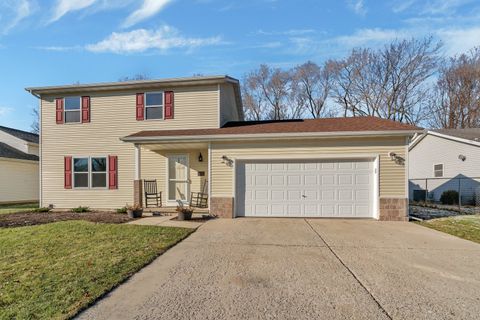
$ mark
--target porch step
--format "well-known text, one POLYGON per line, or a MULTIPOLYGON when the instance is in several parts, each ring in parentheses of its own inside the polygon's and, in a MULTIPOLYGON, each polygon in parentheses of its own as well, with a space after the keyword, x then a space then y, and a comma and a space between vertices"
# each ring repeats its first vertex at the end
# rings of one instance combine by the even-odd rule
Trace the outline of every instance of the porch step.
MULTIPOLYGON (((151 207, 147 207, 149 208, 144 208, 144 213, 153 215, 153 216, 157 215, 158 216, 176 216, 177 214, 176 207, 157 207, 159 208, 151 207)), ((194 214, 209 214, 209 209, 207 208, 194 208, 194 214)))

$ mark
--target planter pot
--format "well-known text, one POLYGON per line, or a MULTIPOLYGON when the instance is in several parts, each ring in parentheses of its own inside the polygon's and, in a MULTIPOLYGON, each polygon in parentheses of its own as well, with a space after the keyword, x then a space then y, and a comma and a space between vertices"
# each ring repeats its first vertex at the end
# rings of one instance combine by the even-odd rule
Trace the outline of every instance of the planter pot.
POLYGON ((143 211, 143 209, 139 209, 141 210, 127 210, 127 213, 130 218, 138 218, 142 217, 143 211))
POLYGON ((191 220, 192 214, 192 212, 184 212, 180 211, 179 213, 178 211, 178 215, 177 220, 183 221, 184 220, 191 220))

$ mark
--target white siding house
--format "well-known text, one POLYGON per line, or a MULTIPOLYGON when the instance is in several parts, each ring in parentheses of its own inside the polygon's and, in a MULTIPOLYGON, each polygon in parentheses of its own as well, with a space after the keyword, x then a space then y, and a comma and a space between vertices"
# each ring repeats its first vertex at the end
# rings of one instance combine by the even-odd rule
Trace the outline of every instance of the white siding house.
POLYGON ((409 147, 409 200, 419 200, 425 196, 425 190, 428 190, 428 200, 438 201, 445 190, 455 190, 460 192, 464 204, 475 202, 476 194, 480 195, 480 128, 470 129, 445 129, 427 132, 414 139, 409 147))
POLYGON ((0 126, 0 203, 12 203, 33 202, 39 200, 39 139, 38 135, 28 132, 11 128, 0 126))

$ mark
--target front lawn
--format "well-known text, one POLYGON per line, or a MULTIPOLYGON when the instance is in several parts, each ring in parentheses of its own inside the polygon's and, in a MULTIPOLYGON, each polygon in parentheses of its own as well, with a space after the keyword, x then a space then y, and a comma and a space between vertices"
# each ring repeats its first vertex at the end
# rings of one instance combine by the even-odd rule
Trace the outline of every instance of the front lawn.
POLYGON ((15 228, 0 228, 0 319, 61 319, 71 317, 133 274, 167 249, 190 234, 194 230, 181 228, 150 226, 99 224, 84 221, 66 221, 40 225, 15 228))
POLYGON ((461 216, 455 216, 444 218, 435 219, 419 222, 421 225, 440 231, 462 238, 468 240, 480 243, 480 215, 463 215, 461 216))
POLYGON ((27 203, 25 204, 4 204, 0 205, 0 215, 3 214, 13 213, 20 212, 25 212, 32 211, 38 208, 38 203, 27 203))

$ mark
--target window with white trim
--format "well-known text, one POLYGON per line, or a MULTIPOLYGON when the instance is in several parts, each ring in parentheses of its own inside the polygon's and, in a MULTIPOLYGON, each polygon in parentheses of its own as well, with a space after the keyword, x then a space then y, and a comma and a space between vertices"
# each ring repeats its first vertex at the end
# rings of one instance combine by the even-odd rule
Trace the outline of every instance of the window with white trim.
POLYGON ((164 101, 164 93, 162 92, 148 92, 146 93, 145 94, 145 119, 148 120, 159 119, 163 119, 164 101))
POLYGON ((80 123, 81 121, 81 97, 77 96, 73 97, 65 97, 64 100, 64 115, 65 123, 80 123))
POLYGON ((74 188, 107 188, 107 175, 108 171, 107 166, 107 157, 73 157, 73 184, 74 188))
POLYGON ((434 177, 443 177, 443 164, 434 164, 434 177))
POLYGON ((74 188, 88 188, 89 186, 89 158, 85 158, 84 157, 80 158, 73 158, 73 182, 74 188))

